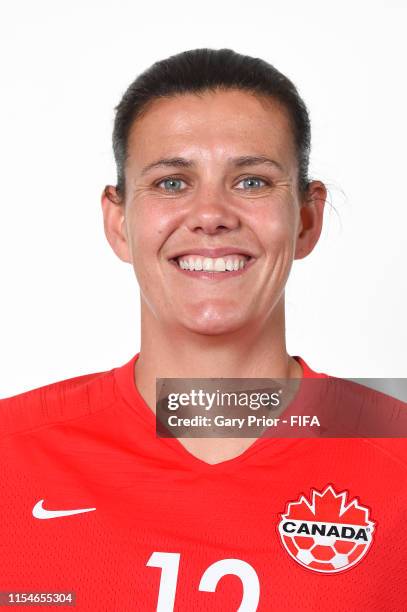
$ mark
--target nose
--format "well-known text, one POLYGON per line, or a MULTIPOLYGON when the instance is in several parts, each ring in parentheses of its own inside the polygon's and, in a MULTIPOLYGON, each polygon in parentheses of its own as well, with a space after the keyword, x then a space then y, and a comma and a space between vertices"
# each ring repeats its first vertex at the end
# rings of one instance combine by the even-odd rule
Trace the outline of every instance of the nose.
POLYGON ((187 227, 193 232, 208 234, 215 234, 236 229, 239 225, 239 217, 236 211, 221 187, 217 188, 212 186, 203 189, 197 192, 195 199, 188 211, 186 222, 187 227))

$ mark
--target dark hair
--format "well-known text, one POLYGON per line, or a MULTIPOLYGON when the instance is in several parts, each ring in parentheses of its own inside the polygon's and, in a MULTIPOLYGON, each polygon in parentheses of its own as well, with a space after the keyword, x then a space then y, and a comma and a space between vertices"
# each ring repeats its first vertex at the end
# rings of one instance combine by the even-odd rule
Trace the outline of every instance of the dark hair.
POLYGON ((129 133, 134 121, 147 111, 149 104, 158 98, 190 93, 201 93, 208 91, 238 89, 277 99, 287 110, 292 124, 299 170, 298 182, 300 191, 305 191, 309 182, 308 171, 311 136, 309 116, 306 106, 293 83, 269 63, 261 59, 240 54, 226 48, 217 50, 205 48, 200 48, 179 53, 157 62, 138 76, 125 92, 119 104, 115 107, 116 113, 113 134, 113 147, 117 170, 117 191, 122 198, 125 193, 125 168, 129 133))

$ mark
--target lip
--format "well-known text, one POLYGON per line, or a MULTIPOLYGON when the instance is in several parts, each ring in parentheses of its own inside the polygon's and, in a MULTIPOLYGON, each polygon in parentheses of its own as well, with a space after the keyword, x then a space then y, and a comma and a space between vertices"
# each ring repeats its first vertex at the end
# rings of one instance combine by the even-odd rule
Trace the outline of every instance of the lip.
POLYGON ((186 248, 171 255, 168 259, 176 259, 185 255, 200 255, 200 256, 213 258, 227 256, 225 255, 240 254, 255 259, 255 257, 253 253, 247 250, 237 246, 235 247, 229 247, 207 248, 186 248))

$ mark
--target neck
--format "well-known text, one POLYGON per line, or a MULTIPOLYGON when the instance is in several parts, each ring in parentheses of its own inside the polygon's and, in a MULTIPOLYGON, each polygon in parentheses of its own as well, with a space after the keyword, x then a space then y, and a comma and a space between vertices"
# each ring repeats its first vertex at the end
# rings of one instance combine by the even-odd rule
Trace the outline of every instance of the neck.
POLYGON ((135 366, 137 386, 139 391, 149 406, 155 411, 155 400, 156 378, 301 378, 302 374, 301 366, 286 352, 284 298, 283 296, 266 321, 228 334, 214 335, 198 334, 184 328, 174 328, 159 324, 148 309, 142 307, 141 343, 140 354, 135 366))

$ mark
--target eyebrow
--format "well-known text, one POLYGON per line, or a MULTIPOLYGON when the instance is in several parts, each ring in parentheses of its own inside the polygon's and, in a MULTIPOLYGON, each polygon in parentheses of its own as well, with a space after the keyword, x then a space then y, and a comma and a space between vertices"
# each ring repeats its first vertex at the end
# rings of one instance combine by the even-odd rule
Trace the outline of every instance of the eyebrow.
MULTIPOLYGON (((254 156, 250 155, 246 155, 227 159, 227 162, 235 167, 252 166, 263 164, 269 164, 283 171, 282 165, 275 160, 262 155, 258 155, 254 156)), ((196 162, 187 158, 179 157, 174 157, 170 158, 163 158, 149 164, 142 169, 141 176, 143 176, 151 170, 158 167, 174 167, 191 168, 196 167, 196 162)))

